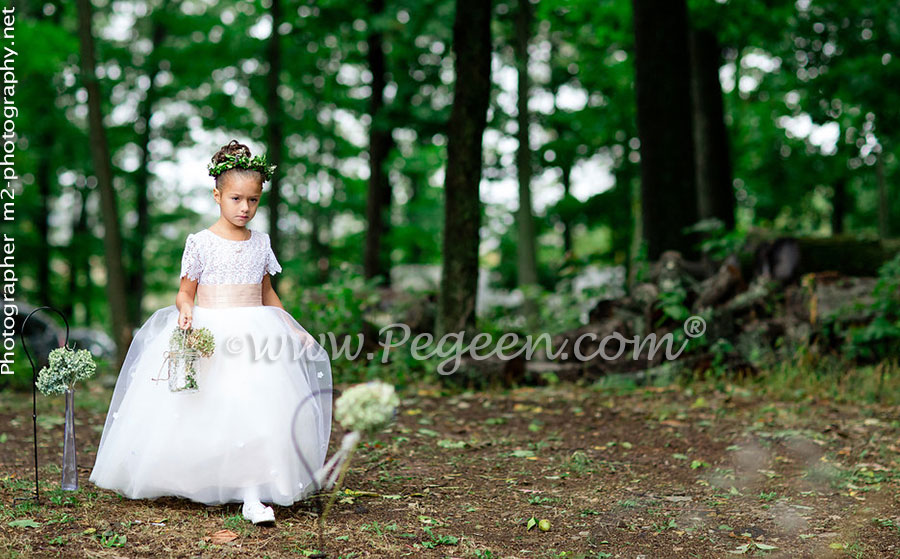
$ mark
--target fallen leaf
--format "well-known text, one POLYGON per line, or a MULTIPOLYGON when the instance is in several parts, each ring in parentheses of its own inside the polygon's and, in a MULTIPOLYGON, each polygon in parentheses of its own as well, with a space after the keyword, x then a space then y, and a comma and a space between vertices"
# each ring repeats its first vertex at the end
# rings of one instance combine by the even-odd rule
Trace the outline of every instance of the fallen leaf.
POLYGON ((668 501, 673 502, 687 502, 692 501, 692 497, 690 496, 664 496, 663 498, 668 501))
POLYGON ((889 471, 889 469, 884 466, 880 464, 874 463, 859 463, 854 466, 855 468, 862 469, 869 469, 873 471, 889 471))
POLYGON ((211 543, 220 545, 231 541, 237 538, 239 536, 234 532, 230 530, 224 529, 213 533, 210 536, 210 541, 211 543))
POLYGON ((370 491, 355 490, 347 488, 342 489, 344 495, 355 496, 370 496, 377 497, 382 495, 378 493, 370 491))
POLYGON ((29 518, 24 519, 20 519, 11 521, 6 524, 12 527, 33 528, 41 527, 41 524, 29 518))

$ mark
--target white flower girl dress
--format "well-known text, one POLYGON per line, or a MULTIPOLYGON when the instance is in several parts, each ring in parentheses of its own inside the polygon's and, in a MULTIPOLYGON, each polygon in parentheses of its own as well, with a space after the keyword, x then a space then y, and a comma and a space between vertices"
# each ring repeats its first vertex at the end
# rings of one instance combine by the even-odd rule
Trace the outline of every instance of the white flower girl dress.
POLYGON ((251 237, 243 241, 228 240, 207 229, 187 236, 180 275, 198 280, 197 302, 193 309, 192 328, 209 328, 216 342, 213 355, 199 360, 196 376, 197 392, 170 392, 164 355, 180 314, 175 304, 157 310, 135 334, 114 389, 89 481, 132 499, 176 496, 211 505, 242 501, 250 493, 254 498, 286 506, 304 498, 314 489, 313 475, 324 463, 331 431, 332 377, 328 353, 291 315, 280 308, 261 304, 262 277, 282 271, 266 233, 251 230, 251 237))

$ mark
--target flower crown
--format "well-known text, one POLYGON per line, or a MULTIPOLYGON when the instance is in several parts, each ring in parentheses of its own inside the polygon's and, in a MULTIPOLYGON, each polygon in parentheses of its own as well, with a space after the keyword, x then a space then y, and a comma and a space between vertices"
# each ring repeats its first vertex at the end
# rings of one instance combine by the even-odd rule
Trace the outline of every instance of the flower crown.
POLYGON ((211 163, 208 166, 210 176, 216 177, 226 171, 234 168, 238 168, 257 171, 261 173, 263 177, 263 182, 269 181, 277 165, 267 165, 266 155, 258 155, 251 158, 245 155, 233 155, 227 154, 222 156, 225 160, 217 164, 211 163))

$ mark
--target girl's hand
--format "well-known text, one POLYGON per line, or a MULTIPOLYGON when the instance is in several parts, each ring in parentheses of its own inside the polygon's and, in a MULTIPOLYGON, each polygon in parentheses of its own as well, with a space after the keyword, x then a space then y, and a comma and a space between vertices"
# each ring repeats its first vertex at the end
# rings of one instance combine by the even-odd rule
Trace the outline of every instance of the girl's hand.
POLYGON ((178 321, 178 325, 181 329, 185 330, 191 327, 192 321, 192 307, 188 305, 184 305, 180 311, 178 321))

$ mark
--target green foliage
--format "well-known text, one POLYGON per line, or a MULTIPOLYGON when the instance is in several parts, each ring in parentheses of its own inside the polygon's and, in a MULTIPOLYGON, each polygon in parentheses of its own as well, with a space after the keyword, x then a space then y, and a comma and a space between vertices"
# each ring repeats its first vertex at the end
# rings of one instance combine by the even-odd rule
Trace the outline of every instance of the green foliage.
POLYGON ((681 285, 673 285, 669 289, 660 291, 656 305, 662 311, 663 316, 658 323, 657 326, 668 320, 679 322, 684 322, 691 314, 690 308, 686 305, 687 291, 685 287, 681 285))
POLYGON ((700 221, 691 227, 687 228, 686 233, 699 233, 703 238, 697 247, 701 253, 707 256, 714 261, 721 261, 730 255, 738 254, 746 242, 746 232, 738 229, 727 230, 723 222, 717 218, 709 218, 700 221))
POLYGON ((99 542, 102 547, 110 548, 113 547, 124 547, 127 542, 127 536, 123 534, 118 534, 111 530, 108 530, 99 536, 99 542))
POLYGON ((288 292, 281 296, 284 304, 291 314, 299 318, 306 329, 315 336, 325 333, 332 332, 339 336, 356 334, 363 331, 367 315, 375 310, 380 299, 376 288, 379 282, 378 277, 367 281, 361 274, 349 269, 335 275, 334 279, 312 288, 301 288, 288 292))
MULTIPOLYGON (((618 286, 614 285, 584 288, 576 291, 572 277, 561 277, 554 290, 548 290, 533 286, 527 286, 522 289, 524 296, 533 298, 537 305, 540 331, 534 334, 545 332, 553 334, 577 328, 585 323, 586 313, 597 301, 613 296, 618 286)), ((498 337, 507 332, 516 332, 527 335, 524 317, 516 310, 503 305, 486 308, 478 318, 480 330, 498 337)))
POLYGON ((849 339, 845 349, 851 357, 863 358, 869 360, 879 360, 900 355, 900 253, 880 267, 878 279, 872 293, 874 299, 868 308, 873 316, 872 320, 865 326, 852 326, 849 330, 849 339))
POLYGON ((430 539, 422 542, 422 546, 426 548, 433 549, 440 545, 457 545, 459 538, 455 536, 433 534, 431 526, 424 526, 423 531, 427 534, 430 539))
POLYGON ((257 171, 263 176, 263 182, 269 181, 277 166, 267 164, 266 155, 257 155, 251 158, 245 155, 226 154, 222 157, 226 160, 218 164, 208 163, 208 173, 210 177, 215 177, 231 169, 236 169, 234 168, 257 171))
MULTIPOLYGON (((372 348, 373 357, 368 359, 369 346, 363 346, 363 332, 367 332, 367 325, 374 329, 374 334, 378 335, 378 324, 391 317, 379 308, 381 297, 377 289, 379 278, 367 280, 349 268, 346 273, 336 275, 334 279, 314 288, 285 291, 281 297, 284 305, 335 359, 331 361, 336 382, 356 383, 377 380, 389 382, 401 390, 429 371, 434 371, 438 359, 418 360, 412 356, 411 341, 391 349, 386 356, 383 347, 372 348)), ((392 307, 391 312, 399 313, 402 309, 392 307)), ((425 348, 422 353, 428 353, 429 349, 425 348)))
POLYGON ((34 373, 27 357, 22 349, 20 344, 17 343, 13 348, 13 362, 9 367, 15 373, 7 375, 0 375, 0 391, 8 388, 21 391, 28 390, 32 390, 32 385, 34 378, 34 373))
MULTIPOLYGON (((851 405, 862 402, 896 405, 900 402, 900 371, 896 362, 886 361, 873 365, 851 366, 842 357, 832 356, 814 359, 804 356, 797 356, 773 364, 763 369, 755 376, 744 381, 753 385, 760 398, 789 401, 815 401, 826 399, 851 405)), ((725 386, 729 391, 736 387, 732 377, 725 386)))

